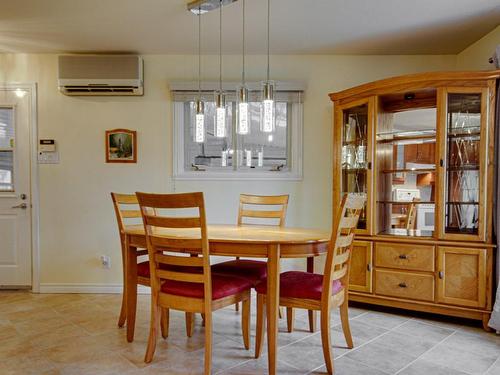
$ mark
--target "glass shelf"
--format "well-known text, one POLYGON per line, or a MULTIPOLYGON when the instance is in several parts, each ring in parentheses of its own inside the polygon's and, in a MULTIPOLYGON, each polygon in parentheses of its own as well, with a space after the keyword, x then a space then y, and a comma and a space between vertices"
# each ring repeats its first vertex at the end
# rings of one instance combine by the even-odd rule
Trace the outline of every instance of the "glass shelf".
POLYGON ((381 172, 385 174, 404 173, 420 174, 427 173, 432 173, 436 172, 436 169, 434 168, 422 169, 418 169, 414 168, 416 169, 396 169, 384 170, 381 172))
POLYGON ((433 201, 414 201, 416 202, 408 201, 392 201, 388 200, 386 201, 377 201, 377 203, 384 204, 404 205, 415 204, 415 205, 426 204, 435 204, 435 202, 433 201))
POLYGON ((379 233, 381 235, 401 236, 416 237, 433 237, 433 231, 427 230, 401 229, 403 228, 391 228, 379 233))
POLYGON ((480 169, 479 165, 464 165, 460 166, 460 165, 458 166, 450 166, 446 169, 450 172, 471 171, 477 171, 480 169))

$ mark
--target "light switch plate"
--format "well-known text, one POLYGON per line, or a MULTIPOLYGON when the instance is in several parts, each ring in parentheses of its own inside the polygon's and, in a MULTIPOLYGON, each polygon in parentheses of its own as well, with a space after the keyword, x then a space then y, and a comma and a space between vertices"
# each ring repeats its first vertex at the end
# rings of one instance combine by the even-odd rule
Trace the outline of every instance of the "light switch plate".
POLYGON ((39 152, 38 155, 38 163, 41 164, 58 164, 59 162, 59 153, 60 152, 57 151, 53 152, 39 152))

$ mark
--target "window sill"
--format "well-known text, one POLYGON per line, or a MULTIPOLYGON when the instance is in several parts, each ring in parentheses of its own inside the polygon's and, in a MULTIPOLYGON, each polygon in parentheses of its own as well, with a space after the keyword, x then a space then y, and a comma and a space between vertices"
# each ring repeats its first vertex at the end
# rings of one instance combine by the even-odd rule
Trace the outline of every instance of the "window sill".
POLYGON ((279 180, 286 181, 302 181, 302 174, 295 172, 284 172, 262 171, 257 172, 253 171, 245 172, 247 171, 229 171, 225 172, 219 171, 216 172, 212 171, 189 171, 173 175, 174 180, 205 180, 203 181, 212 180, 230 180, 234 181, 257 180, 264 180, 275 181, 279 180))

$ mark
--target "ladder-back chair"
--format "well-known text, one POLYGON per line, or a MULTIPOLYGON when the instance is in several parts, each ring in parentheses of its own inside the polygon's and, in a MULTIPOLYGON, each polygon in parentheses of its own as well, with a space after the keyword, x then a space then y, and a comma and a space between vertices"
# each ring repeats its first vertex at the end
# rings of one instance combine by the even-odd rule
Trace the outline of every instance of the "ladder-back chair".
MULTIPOLYGON (((272 225, 284 227, 287 208, 289 199, 289 195, 265 196, 257 195, 241 194, 239 198, 238 225, 272 225), (270 211, 269 207, 278 207, 270 211)), ((241 259, 237 256, 236 260, 228 261, 213 265, 212 270, 217 273, 235 275, 248 278, 254 286, 267 276, 267 262, 252 260, 241 259)), ((238 312, 239 305, 237 303, 235 307, 238 312)))
MULTIPOLYGON (((216 275, 211 273, 209 246, 203 193, 163 194, 136 193, 140 204, 145 229, 150 262, 151 284, 151 316, 149 340, 144 362, 151 363, 155 351, 159 325, 160 309, 165 309, 168 315, 169 309, 181 310, 187 313, 200 313, 204 315, 205 333, 205 359, 204 374, 210 374, 212 353, 212 312, 238 302, 243 302, 242 327, 244 346, 249 350, 250 310, 250 294, 251 284, 248 280, 227 275, 216 275), (198 211, 192 216, 180 216, 170 211, 181 211, 186 209, 198 211), (176 271, 168 269, 176 266, 176 271), (194 257, 189 255, 199 255, 194 257)), ((168 336, 168 326, 165 334, 168 336)))
MULTIPOLYGON (((333 374, 333 359, 331 353, 330 322, 330 312, 332 307, 339 307, 343 332, 349 349, 353 347, 353 343, 348 320, 348 287, 350 263, 354 237, 354 232, 366 200, 365 195, 351 194, 346 194, 343 199, 334 221, 331 240, 326 259, 324 275, 295 271, 285 272, 280 275, 280 306, 285 306, 289 308, 301 308, 320 311, 321 319, 321 332, 323 351, 327 370, 329 374, 333 374)), ((256 288, 257 292, 257 318, 255 356, 259 357, 261 352, 264 332, 264 308, 267 289, 267 281, 263 280, 256 288)))

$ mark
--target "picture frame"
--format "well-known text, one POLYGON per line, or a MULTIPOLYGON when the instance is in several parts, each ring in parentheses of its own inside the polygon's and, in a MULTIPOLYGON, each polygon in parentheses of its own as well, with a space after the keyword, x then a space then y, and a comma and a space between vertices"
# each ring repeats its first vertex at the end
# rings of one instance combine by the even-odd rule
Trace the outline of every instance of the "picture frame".
POLYGON ((137 163, 137 132, 129 129, 115 129, 111 130, 107 130, 105 134, 105 143, 106 163, 137 163))

